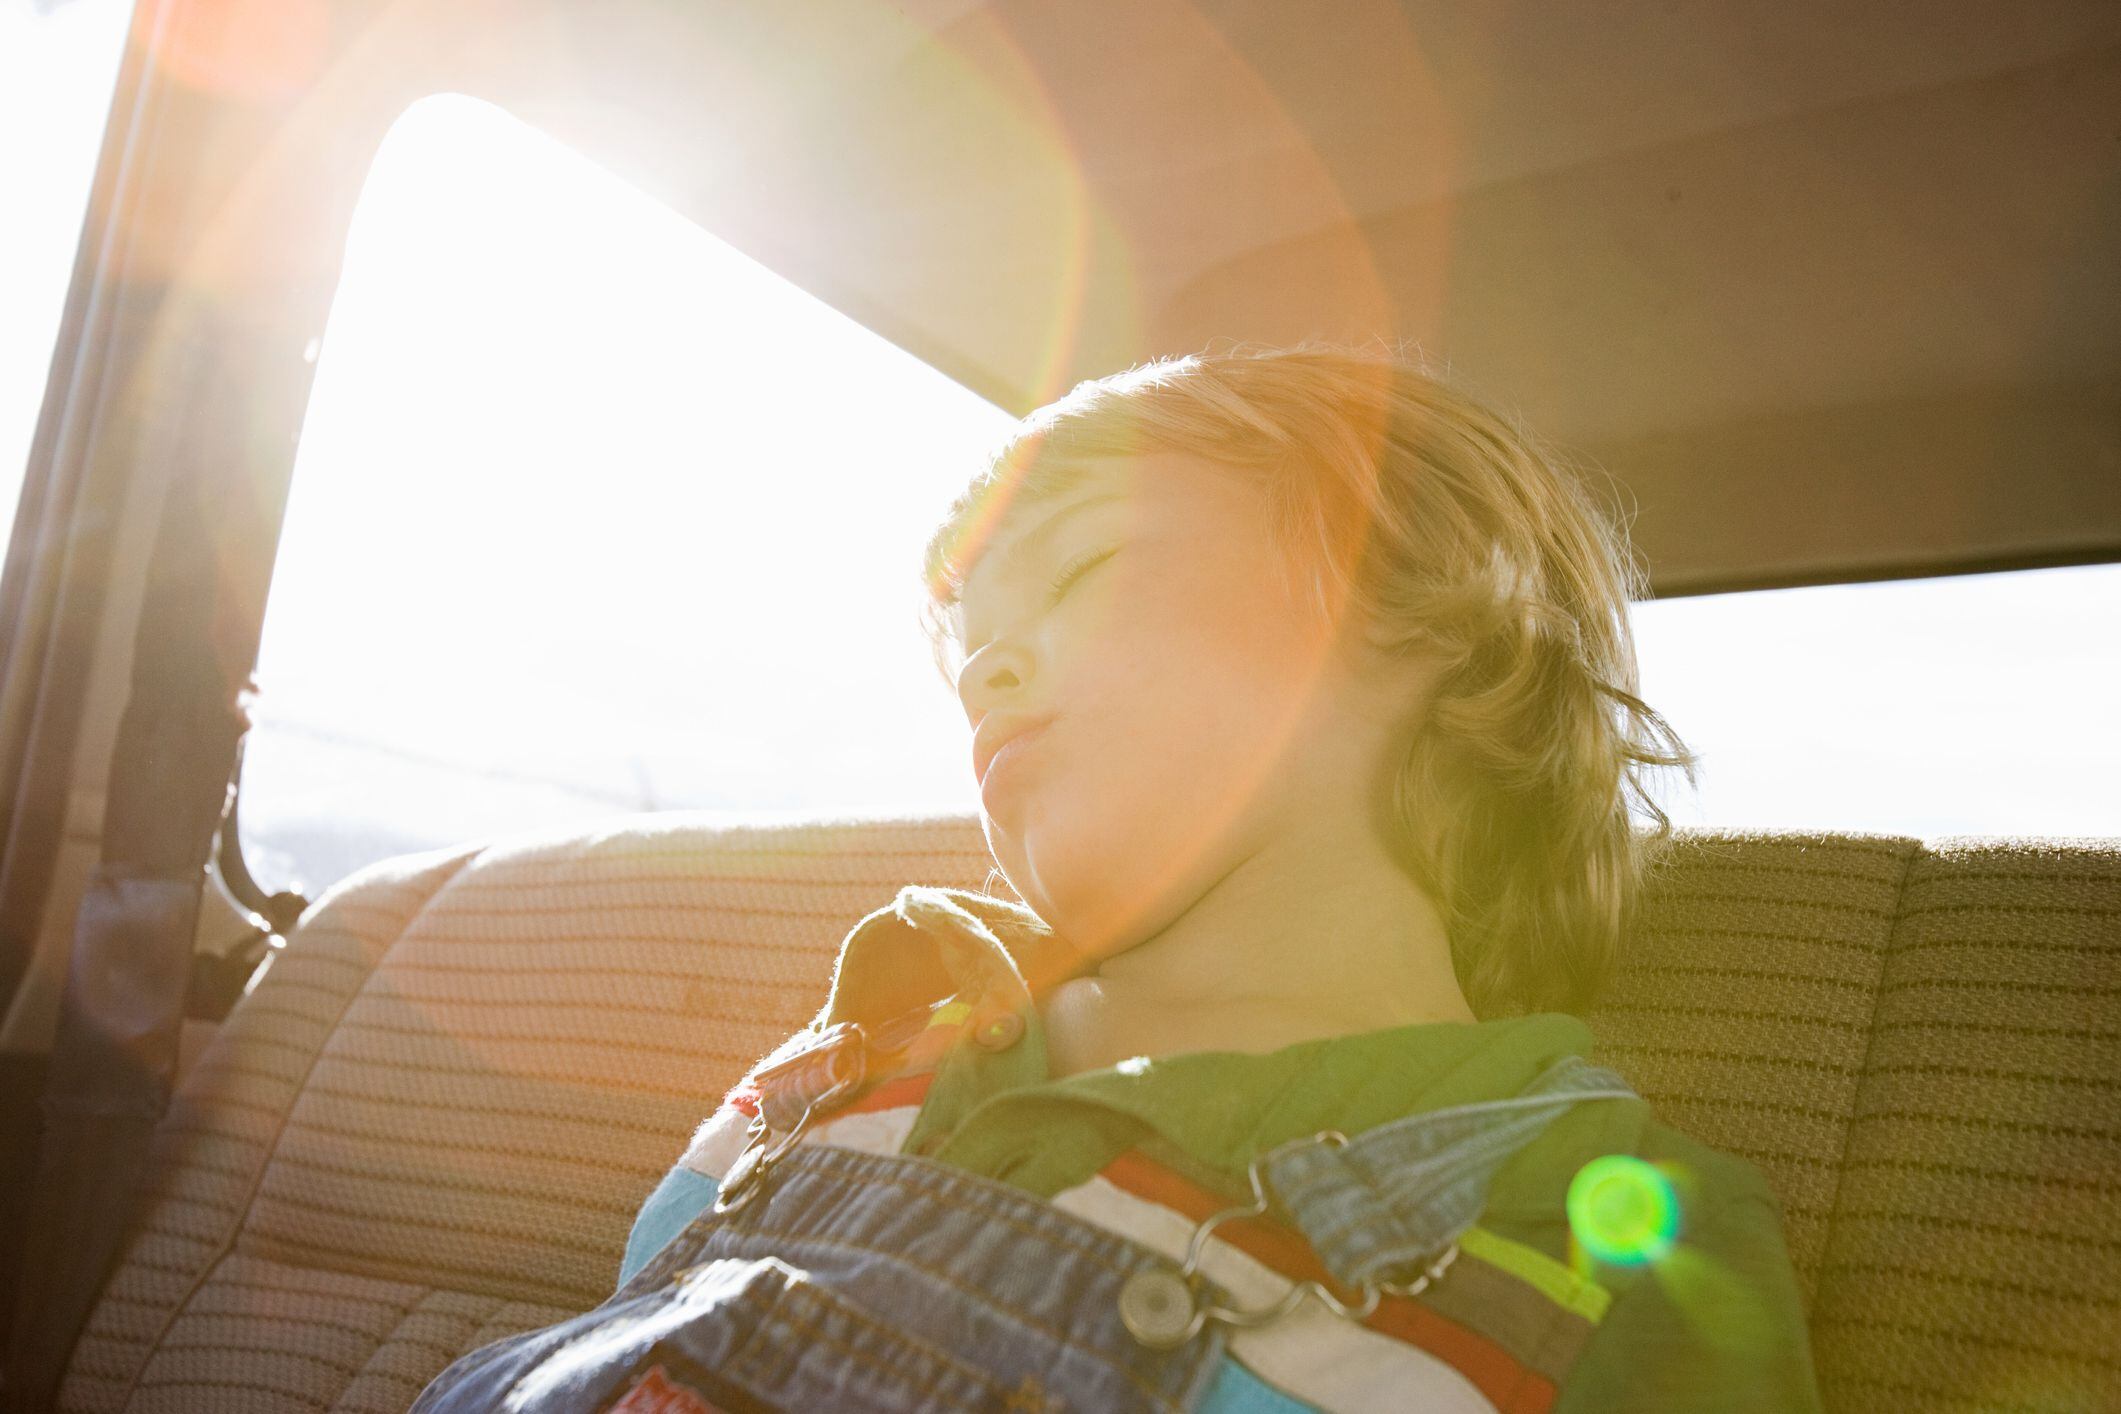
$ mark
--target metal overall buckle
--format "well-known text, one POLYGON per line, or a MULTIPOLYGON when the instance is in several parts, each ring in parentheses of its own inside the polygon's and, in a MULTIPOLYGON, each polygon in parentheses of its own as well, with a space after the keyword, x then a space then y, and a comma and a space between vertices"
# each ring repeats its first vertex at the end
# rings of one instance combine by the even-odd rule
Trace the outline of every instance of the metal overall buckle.
POLYGON ((763 1190, 768 1172, 797 1144, 815 1116, 831 1108, 865 1080, 868 1041, 859 1023, 842 1022, 825 1031, 817 1042, 752 1074, 751 1083, 761 1094, 760 1111, 748 1128, 745 1146, 730 1166, 717 1189, 711 1210, 719 1216, 741 1210, 763 1190), (828 1085, 805 1102, 799 1117, 783 1136, 776 1140, 766 1117, 773 1083, 820 1064, 832 1069, 828 1085))
POLYGON ((1182 1263, 1175 1269, 1159 1265, 1135 1273, 1122 1285, 1118 1302, 1122 1322, 1139 1345, 1158 1350, 1175 1349, 1192 1339, 1210 1319, 1241 1328, 1264 1326, 1292 1312, 1307 1296, 1315 1296, 1335 1315, 1358 1323, 1373 1313, 1384 1295, 1413 1297, 1441 1278, 1459 1253, 1456 1241, 1451 1242, 1429 1262, 1415 1264, 1416 1275, 1402 1281, 1369 1280, 1362 1285, 1359 1304, 1344 1303, 1327 1285, 1311 1278, 1294 1284, 1275 1305, 1251 1309, 1223 1305, 1211 1298, 1199 1269, 1205 1246, 1216 1227, 1231 1219, 1264 1217, 1272 1208, 1264 1172, 1267 1165, 1284 1154, 1312 1145, 1345 1146, 1346 1134, 1330 1130, 1285 1142, 1253 1159, 1248 1171, 1254 1201, 1222 1210, 1199 1222, 1192 1234, 1182 1263))

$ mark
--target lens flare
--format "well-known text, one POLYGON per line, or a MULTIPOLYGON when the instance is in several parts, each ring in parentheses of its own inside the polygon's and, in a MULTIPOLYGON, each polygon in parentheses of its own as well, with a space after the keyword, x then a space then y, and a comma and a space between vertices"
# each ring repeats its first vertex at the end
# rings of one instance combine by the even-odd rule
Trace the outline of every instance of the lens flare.
POLYGON ((1677 1193, 1667 1176, 1650 1163, 1632 1155, 1610 1154, 1589 1161, 1576 1173, 1566 1195, 1566 1209, 1573 1237, 1597 1260, 1615 1265, 1635 1266, 1655 1261, 1670 1252, 1677 1237, 1680 1209, 1677 1193))

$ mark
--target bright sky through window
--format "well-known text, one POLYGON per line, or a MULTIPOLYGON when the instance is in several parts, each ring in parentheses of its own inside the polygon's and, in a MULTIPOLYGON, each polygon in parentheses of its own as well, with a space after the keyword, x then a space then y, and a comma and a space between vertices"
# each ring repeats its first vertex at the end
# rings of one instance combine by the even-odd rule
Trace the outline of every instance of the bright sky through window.
POLYGON ((318 885, 383 854, 638 809, 695 806, 757 812, 970 810, 977 807, 964 720, 917 626, 924 538, 1009 419, 998 409, 585 160, 488 104, 443 95, 413 106, 388 135, 361 198, 301 440, 261 653, 258 722, 245 762, 244 825, 261 878, 318 885))
POLYGON ((1634 615, 1645 695, 1704 759, 1698 798, 1673 790, 1668 807, 1680 823, 1874 831, 1920 836, 1988 834, 2121 836, 2121 564, 1676 599, 1637 605, 1634 615))
POLYGON ((5 532, 13 516, 42 401, 132 7, 128 0, 74 0, 58 6, 21 3, 0 5, 0 534, 5 532))

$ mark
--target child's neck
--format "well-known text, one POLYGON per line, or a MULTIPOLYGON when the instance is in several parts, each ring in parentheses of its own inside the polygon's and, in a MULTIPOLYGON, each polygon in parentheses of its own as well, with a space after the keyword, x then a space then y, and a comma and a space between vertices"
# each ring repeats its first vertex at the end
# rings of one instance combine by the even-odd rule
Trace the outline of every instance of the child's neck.
POLYGON ((1444 926, 1425 894, 1383 857, 1353 856, 1343 849, 1330 851, 1332 873, 1321 873, 1315 863, 1260 853, 1243 862, 1157 935, 1046 991, 1039 1002, 1051 1072, 1056 1077, 1109 1066, 1127 1058, 1216 1050, 1262 1053, 1310 1040, 1419 1023, 1476 1021, 1454 978, 1444 926))

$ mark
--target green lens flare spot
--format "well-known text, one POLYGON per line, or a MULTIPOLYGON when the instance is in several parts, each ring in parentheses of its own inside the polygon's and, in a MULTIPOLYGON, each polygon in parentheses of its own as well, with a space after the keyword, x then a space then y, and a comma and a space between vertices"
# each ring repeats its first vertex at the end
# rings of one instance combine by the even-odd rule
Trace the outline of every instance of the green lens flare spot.
POLYGON ((1566 1195, 1566 1210, 1573 1235, 1596 1260, 1615 1265, 1640 1265, 1659 1259, 1673 1247, 1678 1230, 1679 1201, 1670 1179, 1649 1162, 1631 1155, 1615 1154, 1592 1159, 1577 1172, 1566 1195))

